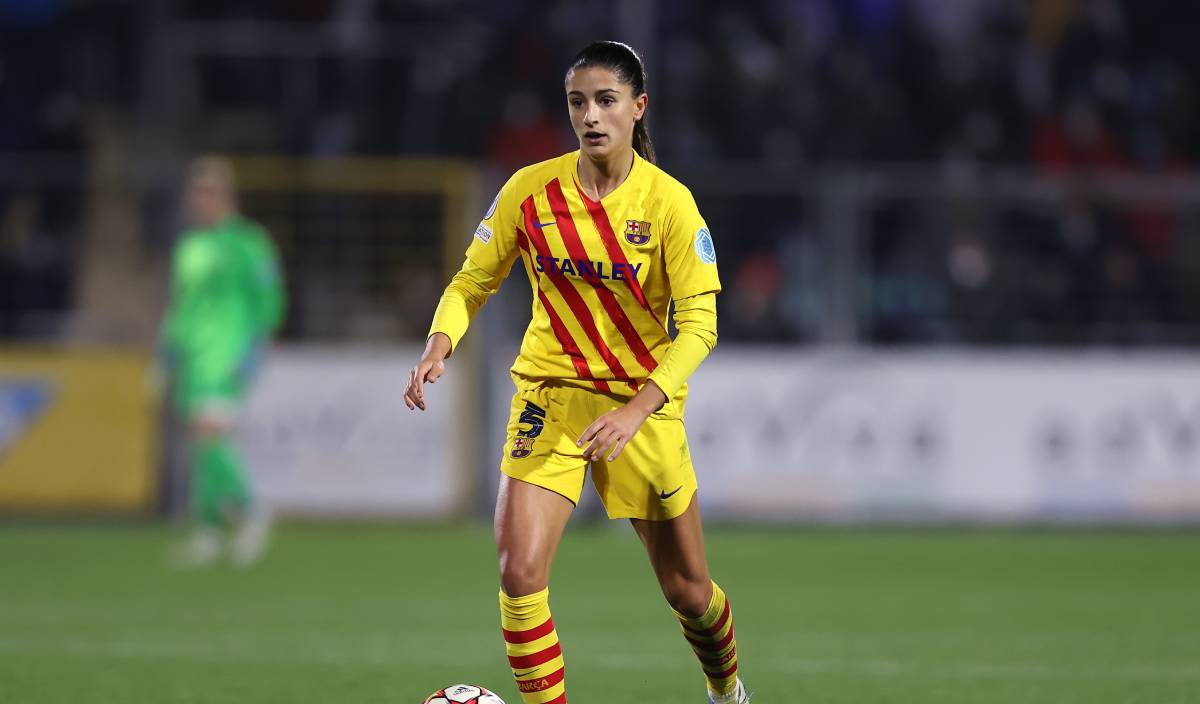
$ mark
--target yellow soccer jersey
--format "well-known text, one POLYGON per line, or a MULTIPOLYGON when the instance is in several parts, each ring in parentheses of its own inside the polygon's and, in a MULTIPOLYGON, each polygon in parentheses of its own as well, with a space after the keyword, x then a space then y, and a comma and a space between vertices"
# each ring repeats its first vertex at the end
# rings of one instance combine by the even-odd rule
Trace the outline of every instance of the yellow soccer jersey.
POLYGON ((532 318, 512 373, 528 379, 557 379, 627 396, 636 391, 660 363, 672 341, 666 328, 671 300, 720 291, 713 240, 688 188, 635 153, 633 168, 624 182, 598 202, 587 197, 577 182, 578 151, 519 170, 502 188, 477 229, 466 255, 475 265, 503 279, 518 257, 523 261, 533 288, 532 318))

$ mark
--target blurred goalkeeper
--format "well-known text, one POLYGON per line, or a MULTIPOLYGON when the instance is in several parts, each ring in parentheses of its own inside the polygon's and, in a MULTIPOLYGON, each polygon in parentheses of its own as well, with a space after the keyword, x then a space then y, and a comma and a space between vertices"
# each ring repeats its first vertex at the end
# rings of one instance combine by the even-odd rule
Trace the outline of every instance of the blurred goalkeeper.
POLYGON ((277 251, 266 230, 238 213, 232 166, 222 159, 200 158, 189 167, 185 197, 193 226, 181 236, 172 253, 170 302, 163 324, 156 363, 157 378, 171 377, 176 407, 187 421, 192 482, 191 491, 196 528, 176 557, 180 566, 195 567, 215 563, 226 549, 235 565, 247 566, 258 560, 268 543, 270 524, 270 509, 253 495, 242 456, 231 437, 233 420, 269 341, 282 322, 285 302, 277 251))

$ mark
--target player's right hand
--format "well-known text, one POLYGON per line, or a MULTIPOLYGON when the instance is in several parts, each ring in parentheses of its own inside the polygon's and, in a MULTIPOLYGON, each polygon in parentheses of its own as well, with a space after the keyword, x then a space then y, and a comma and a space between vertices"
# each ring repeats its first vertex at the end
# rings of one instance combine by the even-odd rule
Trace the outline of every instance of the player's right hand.
POLYGON ((445 373, 445 365, 443 360, 435 357, 423 357, 417 365, 411 370, 409 382, 404 398, 406 404, 410 410, 419 409, 425 412, 426 406, 423 394, 423 386, 426 382, 432 384, 445 373))

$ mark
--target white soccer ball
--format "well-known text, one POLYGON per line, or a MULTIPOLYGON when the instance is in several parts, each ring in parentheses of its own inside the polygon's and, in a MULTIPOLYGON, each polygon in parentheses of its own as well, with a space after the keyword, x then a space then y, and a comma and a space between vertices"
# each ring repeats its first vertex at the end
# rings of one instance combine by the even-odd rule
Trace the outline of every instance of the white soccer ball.
POLYGON ((456 684, 445 688, 432 694, 425 700, 424 704, 506 704, 499 696, 480 686, 464 684, 456 684))

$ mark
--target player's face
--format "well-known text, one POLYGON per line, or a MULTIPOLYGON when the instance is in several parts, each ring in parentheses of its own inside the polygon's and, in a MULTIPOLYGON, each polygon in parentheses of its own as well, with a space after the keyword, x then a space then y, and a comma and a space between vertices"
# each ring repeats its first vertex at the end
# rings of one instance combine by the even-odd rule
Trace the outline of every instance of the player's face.
POLYGON ((227 216, 231 209, 229 196, 225 188, 213 179, 199 178, 189 184, 187 194, 187 201, 192 221, 198 225, 204 227, 215 225, 227 216))
POLYGON ((583 152, 592 158, 603 159, 631 147, 634 124, 643 115, 647 102, 646 94, 634 96, 630 85, 620 81, 614 73, 605 68, 591 67, 574 70, 568 75, 566 85, 568 107, 571 122, 583 152))

